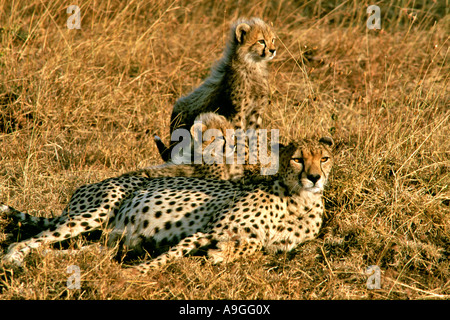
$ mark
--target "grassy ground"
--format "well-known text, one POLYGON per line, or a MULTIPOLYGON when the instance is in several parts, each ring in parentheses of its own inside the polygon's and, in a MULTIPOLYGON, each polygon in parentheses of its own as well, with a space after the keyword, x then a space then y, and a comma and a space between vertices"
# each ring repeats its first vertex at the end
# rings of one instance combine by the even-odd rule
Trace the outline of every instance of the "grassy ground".
MULTIPOLYGON (((109 251, 87 250, 73 255, 61 256, 36 252, 28 258, 23 268, 14 270, 0 268, 0 299, 419 299, 450 298, 450 178, 449 41, 450 19, 448 1, 376 1, 364 4, 360 1, 245 1, 234 3, 205 1, 79 1, 82 19, 80 31, 66 28, 68 1, 0 1, 0 201, 37 216, 57 216, 77 187, 144 166, 160 163, 151 133, 158 132, 167 142, 169 118, 174 101, 201 83, 223 50, 230 22, 240 16, 259 16, 273 24, 279 38, 277 55, 271 64, 272 104, 265 117, 267 128, 278 128, 285 142, 311 135, 331 134, 339 146, 330 184, 326 191, 326 207, 330 216, 319 238, 299 247, 294 254, 264 255, 230 264, 214 266, 207 262, 188 258, 173 263, 163 270, 133 280, 126 276, 119 262, 110 260, 109 251), (376 3, 381 9, 381 30, 368 30, 366 7, 376 3), (368 289, 366 269, 373 264, 380 267, 382 289, 368 289), (67 289, 68 265, 78 265, 81 270, 81 289, 67 289)), ((12 241, 0 233, 3 250, 12 241)), ((85 243, 82 237, 71 244, 85 243)))

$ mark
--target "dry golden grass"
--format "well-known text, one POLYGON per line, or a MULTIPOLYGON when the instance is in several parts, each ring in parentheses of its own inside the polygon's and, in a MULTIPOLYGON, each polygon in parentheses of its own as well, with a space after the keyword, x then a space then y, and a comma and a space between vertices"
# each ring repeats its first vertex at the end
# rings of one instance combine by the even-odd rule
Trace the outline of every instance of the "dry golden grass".
MULTIPOLYGON (((36 252, 27 259, 24 267, 16 270, 0 268, 0 299, 437 299, 450 297, 450 159, 449 63, 449 1, 376 1, 381 9, 382 31, 368 30, 366 26, 368 3, 357 1, 314 1, 299 5, 296 1, 240 1, 235 4, 205 1, 78 1, 82 15, 81 31, 66 29, 68 1, 0 1, 0 201, 32 214, 44 216, 58 216, 77 187, 141 167, 161 162, 151 136, 155 131, 168 141, 168 122, 174 101, 200 83, 207 75, 211 64, 220 57, 228 32, 229 23, 240 16, 258 16, 273 23, 279 37, 277 56, 271 66, 272 102, 265 119, 268 128, 279 128, 284 140, 299 139, 312 134, 331 134, 338 143, 336 162, 326 195, 326 206, 330 216, 319 238, 299 247, 294 254, 262 255, 230 264, 214 266, 204 261, 188 258, 173 263, 163 270, 133 279, 127 276, 119 262, 110 259, 110 252, 93 249, 66 256, 36 252), (381 268, 381 290, 367 289, 365 269, 372 264, 381 268), (66 285, 68 265, 78 265, 81 269, 81 290, 69 290, 66 285)), ((11 241, 3 234, 0 239, 4 251, 11 241)), ((84 244, 82 237, 70 245, 84 244)))

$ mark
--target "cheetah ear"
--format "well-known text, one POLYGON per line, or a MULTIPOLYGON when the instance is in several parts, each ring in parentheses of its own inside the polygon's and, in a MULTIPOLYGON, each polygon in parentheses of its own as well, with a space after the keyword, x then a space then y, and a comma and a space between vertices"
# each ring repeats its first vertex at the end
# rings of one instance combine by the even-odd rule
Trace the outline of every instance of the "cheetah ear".
POLYGON ((282 171, 286 169, 289 165, 291 159, 298 147, 298 145, 293 142, 292 142, 285 146, 283 144, 279 144, 279 162, 281 170, 279 171, 282 171))
POLYGON ((250 30, 250 26, 249 25, 245 23, 240 23, 236 28, 235 33, 236 39, 239 43, 243 43, 244 39, 244 35, 250 30))
POLYGON ((321 138, 320 137, 319 142, 329 146, 329 147, 333 147, 334 146, 334 142, 332 138, 328 136, 325 136, 321 138))
POLYGON ((205 125, 201 122, 194 122, 190 130, 191 135, 195 141, 199 141, 202 142, 202 137, 203 133, 207 130, 207 126, 205 125))
POLYGON ((292 142, 291 142, 286 146, 280 144, 280 153, 281 157, 290 159, 298 148, 298 146, 296 143, 292 142))

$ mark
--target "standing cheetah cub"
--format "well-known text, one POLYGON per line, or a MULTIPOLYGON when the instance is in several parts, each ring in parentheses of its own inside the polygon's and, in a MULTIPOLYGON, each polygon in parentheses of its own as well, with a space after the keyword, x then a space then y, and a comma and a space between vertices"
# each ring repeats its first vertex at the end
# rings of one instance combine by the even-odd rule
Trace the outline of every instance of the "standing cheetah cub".
MULTIPOLYGON (((259 129, 262 124, 262 114, 269 102, 269 87, 268 62, 276 56, 275 35, 271 27, 259 18, 252 18, 248 20, 241 19, 232 24, 229 39, 222 58, 211 70, 211 75, 196 89, 188 95, 177 100, 173 108, 170 125, 170 135, 177 128, 189 129, 198 115, 205 112, 214 112, 226 117, 236 129, 259 129)), ((168 161, 171 157, 171 151, 176 142, 167 148, 161 140, 157 140, 158 148, 164 161, 168 161)))

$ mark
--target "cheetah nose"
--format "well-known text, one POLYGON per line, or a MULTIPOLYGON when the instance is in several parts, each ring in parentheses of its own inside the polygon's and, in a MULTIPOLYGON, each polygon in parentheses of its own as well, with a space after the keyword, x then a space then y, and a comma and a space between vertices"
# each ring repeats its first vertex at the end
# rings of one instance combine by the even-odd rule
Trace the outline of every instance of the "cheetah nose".
POLYGON ((269 51, 272 55, 273 54, 277 51, 274 49, 269 49, 269 51))
POLYGON ((321 176, 318 174, 311 174, 307 175, 307 178, 312 182, 315 184, 320 178, 321 176))

